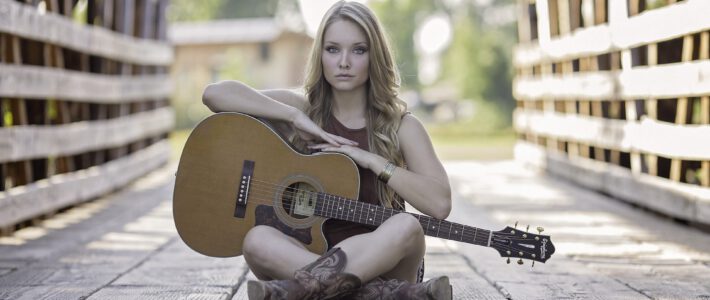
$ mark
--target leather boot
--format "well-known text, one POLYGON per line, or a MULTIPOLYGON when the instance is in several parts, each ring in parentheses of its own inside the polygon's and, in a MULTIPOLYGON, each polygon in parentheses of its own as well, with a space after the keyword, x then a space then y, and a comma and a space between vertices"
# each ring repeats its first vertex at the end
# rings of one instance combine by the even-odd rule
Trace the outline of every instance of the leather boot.
POLYGON ((351 300, 372 300, 376 299, 385 300, 397 300, 402 299, 423 300, 427 299, 442 300, 448 300, 452 299, 452 288, 449 283, 449 279, 445 276, 440 276, 422 283, 413 284, 403 280, 395 279, 385 279, 378 277, 365 284, 357 291, 345 298, 351 300))
POLYGON ((296 271, 294 275, 294 279, 284 280, 260 281, 249 281, 247 286, 249 299, 321 299, 336 299, 354 291, 361 286, 361 282, 359 278, 352 274, 342 272, 347 262, 345 253, 338 248, 333 248, 314 262, 296 271))

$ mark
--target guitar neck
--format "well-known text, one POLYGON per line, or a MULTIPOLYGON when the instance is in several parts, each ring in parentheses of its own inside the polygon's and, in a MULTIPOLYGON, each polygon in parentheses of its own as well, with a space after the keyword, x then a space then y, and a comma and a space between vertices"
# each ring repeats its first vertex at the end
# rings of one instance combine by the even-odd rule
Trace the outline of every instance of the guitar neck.
MULTIPOLYGON (((403 212, 393 209, 323 193, 318 193, 317 201, 314 213, 319 216, 323 217, 349 221, 361 224, 378 226, 393 215, 403 212)), ((408 213, 419 220, 425 235, 483 246, 490 246, 491 240, 491 231, 483 229, 438 219, 423 215, 408 213)))

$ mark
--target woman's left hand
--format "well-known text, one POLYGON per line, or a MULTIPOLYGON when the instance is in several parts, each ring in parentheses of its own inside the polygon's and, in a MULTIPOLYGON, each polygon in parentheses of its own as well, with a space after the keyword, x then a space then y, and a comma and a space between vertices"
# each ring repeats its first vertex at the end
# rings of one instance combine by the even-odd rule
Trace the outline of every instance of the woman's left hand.
POLYGON ((354 146, 346 145, 341 145, 337 147, 330 144, 319 144, 315 145, 307 146, 311 149, 325 151, 342 153, 348 156, 352 159, 361 167, 370 169, 379 156, 373 153, 366 151, 354 146))

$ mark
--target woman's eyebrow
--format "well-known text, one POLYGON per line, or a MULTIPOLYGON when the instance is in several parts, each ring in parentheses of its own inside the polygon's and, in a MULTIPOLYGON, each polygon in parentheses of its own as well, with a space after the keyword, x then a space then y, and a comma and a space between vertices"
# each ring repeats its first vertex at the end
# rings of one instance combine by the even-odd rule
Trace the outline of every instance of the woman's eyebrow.
MULTIPOLYGON (((339 43, 332 41, 327 41, 324 43, 328 44, 332 44, 337 46, 341 45, 339 43)), ((353 45, 363 45, 367 46, 367 43, 365 42, 356 42, 358 43, 353 43, 353 45)))

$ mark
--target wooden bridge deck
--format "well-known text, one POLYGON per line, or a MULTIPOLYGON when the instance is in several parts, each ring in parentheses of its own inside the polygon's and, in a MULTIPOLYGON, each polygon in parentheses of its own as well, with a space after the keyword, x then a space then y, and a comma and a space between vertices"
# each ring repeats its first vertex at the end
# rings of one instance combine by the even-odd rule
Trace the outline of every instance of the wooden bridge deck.
MULTIPOLYGON (((480 227, 498 230, 517 221, 532 228, 543 226, 556 245, 556 255, 545 264, 508 265, 493 249, 428 238, 426 277, 448 274, 452 280, 455 299, 710 299, 710 235, 553 178, 546 177, 522 168, 512 161, 498 162, 451 162, 446 164, 454 189, 454 208, 450 220, 480 227)), ((20 230, 13 236, 0 238, 0 299, 246 299, 245 282, 252 277, 241 257, 222 259, 201 256, 185 246, 177 235, 172 222, 171 209, 172 181, 175 165, 168 166, 111 195, 66 211, 33 227, 20 230)))

